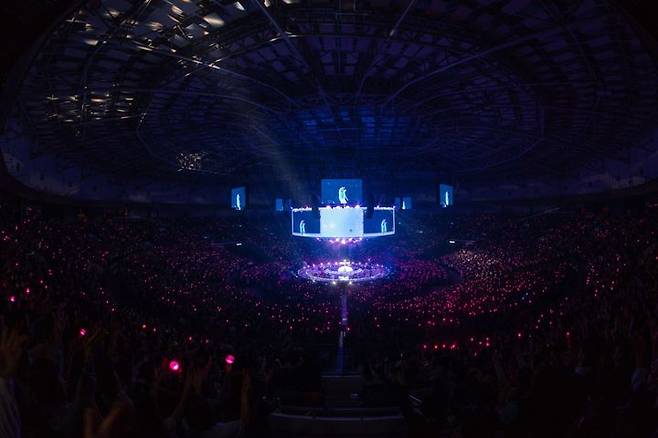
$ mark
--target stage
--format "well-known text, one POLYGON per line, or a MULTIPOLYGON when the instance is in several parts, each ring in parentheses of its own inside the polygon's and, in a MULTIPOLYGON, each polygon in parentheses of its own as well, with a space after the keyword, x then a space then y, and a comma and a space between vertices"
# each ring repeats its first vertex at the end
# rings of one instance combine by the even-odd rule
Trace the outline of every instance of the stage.
POLYGON ((350 284, 354 283, 374 281, 385 278, 390 275, 391 269, 383 265, 369 262, 354 262, 347 260, 342 261, 305 265, 296 272, 298 276, 314 282, 325 282, 335 284, 342 282, 350 284))

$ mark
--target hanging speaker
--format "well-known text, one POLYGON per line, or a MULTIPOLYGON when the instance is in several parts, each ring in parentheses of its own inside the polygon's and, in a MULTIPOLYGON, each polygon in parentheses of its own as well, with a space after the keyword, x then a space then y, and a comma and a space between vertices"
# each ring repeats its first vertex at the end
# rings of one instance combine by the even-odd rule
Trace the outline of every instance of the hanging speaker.
POLYGON ((366 218, 369 219, 373 217, 374 209, 375 206, 374 197, 371 193, 367 197, 367 201, 366 208, 367 206, 366 214, 366 218))

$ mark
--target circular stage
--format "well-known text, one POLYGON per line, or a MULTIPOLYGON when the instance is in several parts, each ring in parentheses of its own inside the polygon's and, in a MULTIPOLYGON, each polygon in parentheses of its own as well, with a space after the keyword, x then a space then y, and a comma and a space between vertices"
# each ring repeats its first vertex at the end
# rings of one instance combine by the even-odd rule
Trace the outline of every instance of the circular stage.
POLYGON ((355 262, 344 260, 339 262, 332 262, 306 265, 297 271, 298 276, 312 281, 337 283, 338 282, 346 282, 350 283, 371 281, 387 277, 392 271, 384 265, 367 262, 355 262))

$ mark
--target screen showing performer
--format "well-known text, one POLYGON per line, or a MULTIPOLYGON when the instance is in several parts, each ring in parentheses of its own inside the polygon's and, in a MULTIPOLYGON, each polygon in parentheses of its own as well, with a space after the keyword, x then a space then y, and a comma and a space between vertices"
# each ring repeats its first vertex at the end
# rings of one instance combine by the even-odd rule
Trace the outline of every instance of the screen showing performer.
POLYGON ((235 210, 244 210, 246 206, 246 189, 243 185, 242 187, 236 187, 231 190, 231 208, 235 210))
POLYGON ((363 203, 362 184, 362 179, 323 179, 321 182, 321 193, 322 203, 328 205, 355 205, 363 203))

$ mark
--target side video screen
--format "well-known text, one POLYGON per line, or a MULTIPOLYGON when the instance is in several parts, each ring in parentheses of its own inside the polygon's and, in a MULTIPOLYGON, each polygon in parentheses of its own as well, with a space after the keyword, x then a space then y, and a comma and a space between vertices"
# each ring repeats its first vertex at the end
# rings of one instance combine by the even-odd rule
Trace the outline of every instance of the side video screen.
POLYGON ((453 193, 453 186, 445 184, 440 184, 439 189, 439 203, 442 208, 450 207, 454 204, 453 193))
POLYGON ((246 205, 246 189, 243 185, 242 187, 236 187, 231 190, 231 208, 235 210, 241 210, 245 209, 246 205))

